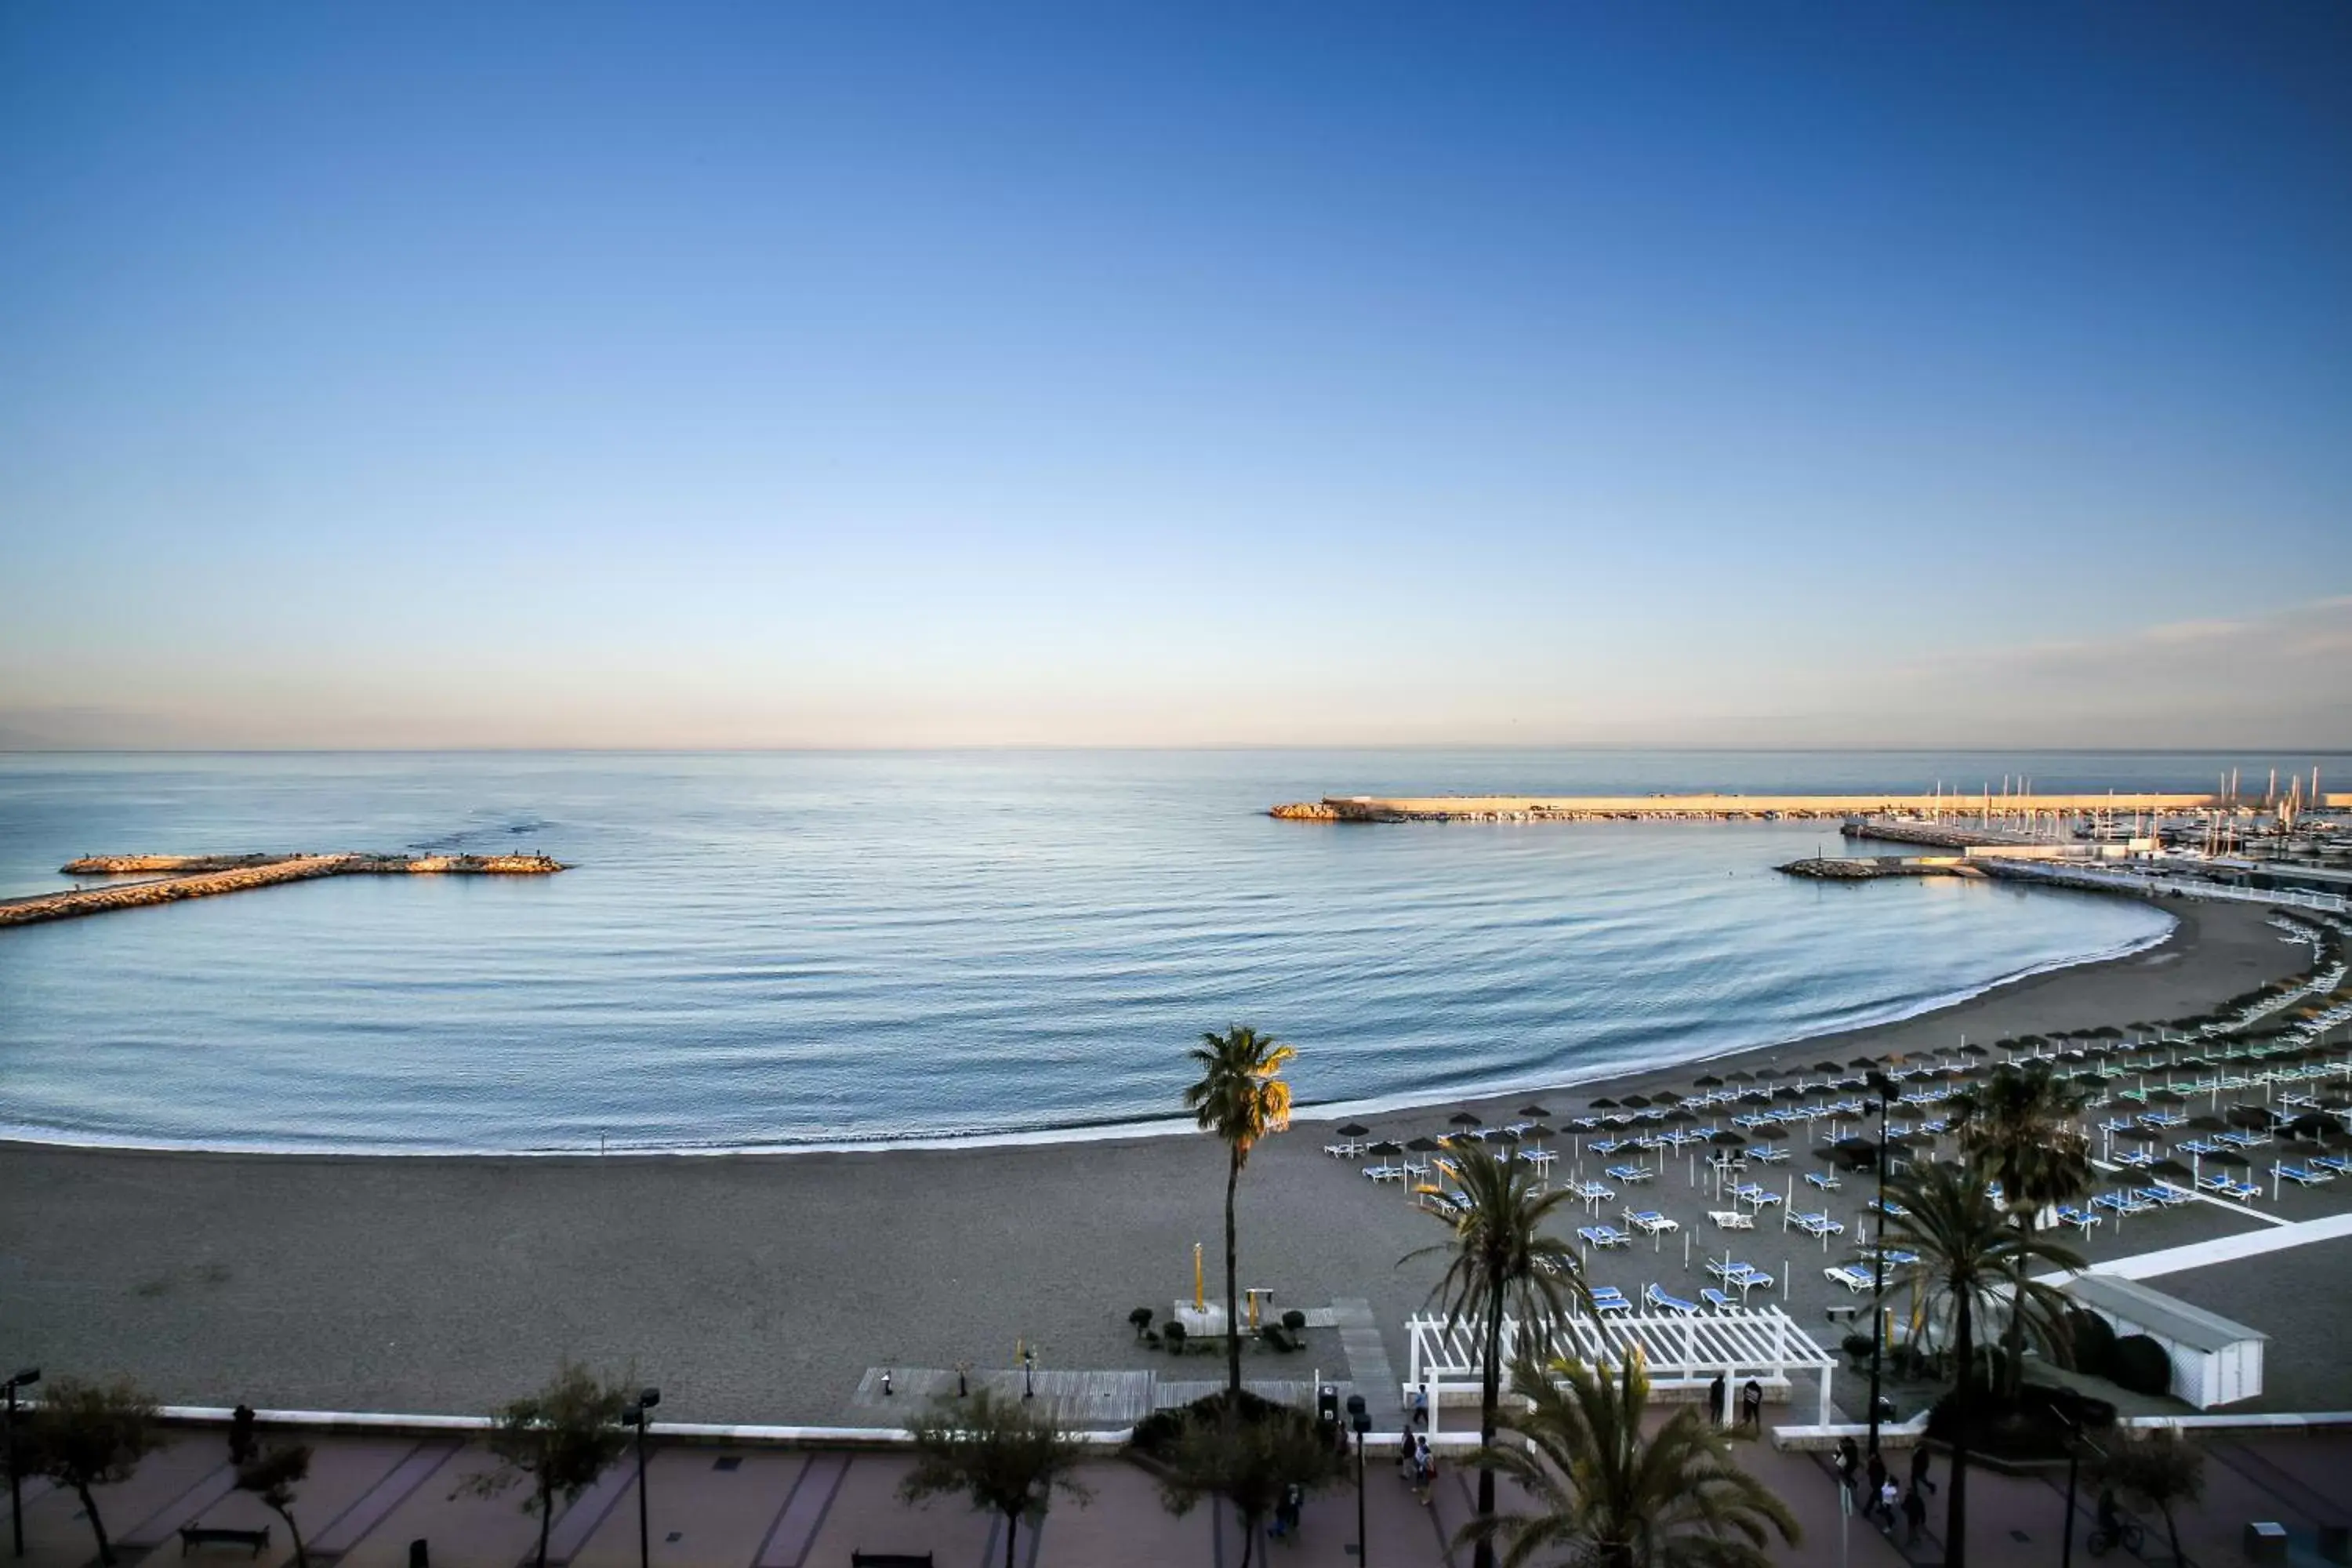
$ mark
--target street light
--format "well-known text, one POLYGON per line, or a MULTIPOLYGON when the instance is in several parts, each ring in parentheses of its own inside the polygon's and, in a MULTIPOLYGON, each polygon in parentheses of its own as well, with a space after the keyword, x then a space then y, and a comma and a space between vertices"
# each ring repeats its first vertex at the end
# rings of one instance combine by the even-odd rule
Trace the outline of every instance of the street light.
POLYGON ((1023 1397, 1026 1400, 1034 1397, 1034 1370, 1035 1359, 1034 1349, 1024 1348, 1023 1354, 1024 1379, 1024 1390, 1023 1397))
POLYGON ((624 1426, 635 1427, 637 1465, 637 1488, 639 1498, 640 1568, 649 1568, 649 1513, 646 1491, 646 1439, 650 1423, 648 1412, 660 1403, 659 1389, 648 1387, 643 1390, 634 1403, 624 1409, 621 1418, 624 1426))
POLYGON ((1354 1552, 1360 1566, 1366 1561, 1366 1521, 1364 1485, 1365 1474, 1364 1443, 1372 1427, 1364 1395, 1351 1393, 1347 1401, 1347 1407, 1355 1438, 1358 1502, 1358 1537, 1354 1552))
POLYGON ((1895 1086, 1882 1071, 1872 1069, 1866 1079, 1877 1102, 1880 1135, 1875 1162, 1878 1223, 1877 1244, 1873 1250, 1873 1325, 1868 1425, 1868 1452, 1874 1457, 1879 1451, 1881 1384, 1885 1321, 1883 1300, 1886 1248, 1885 1233, 1885 1175, 1889 1154, 1887 1144, 1887 1119, 1889 1104, 1895 1098, 1895 1086))
POLYGON ((37 1367, 18 1371, 5 1381, 5 1437, 9 1488, 11 1500, 14 1555, 21 1559, 25 1554, 19 1471, 20 1468, 16 1429, 17 1394, 20 1390, 38 1382, 42 1374, 37 1367))

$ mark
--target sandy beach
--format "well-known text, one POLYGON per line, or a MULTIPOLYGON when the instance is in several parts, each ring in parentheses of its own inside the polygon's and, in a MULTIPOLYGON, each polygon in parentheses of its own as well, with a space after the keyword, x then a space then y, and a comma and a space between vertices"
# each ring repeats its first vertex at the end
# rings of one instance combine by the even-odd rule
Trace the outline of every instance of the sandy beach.
MULTIPOLYGON (((678 1420, 880 1424, 856 1394, 867 1367, 1009 1366, 1024 1341, 1048 1367, 1152 1366, 1217 1376, 1208 1357, 1178 1363, 1134 1345, 1127 1313, 1190 1293, 1193 1244, 1207 1243, 1214 1289, 1223 1150, 1190 1135, 971 1149, 713 1157, 383 1158, 217 1155, 0 1145, 0 1352, 58 1372, 130 1373, 172 1402, 438 1412, 475 1412, 537 1384, 561 1354, 635 1373, 665 1389, 664 1415, 678 1420)), ((2280 941, 2258 907, 2168 903, 2181 923, 2162 945, 2125 959, 2043 973, 1910 1021, 1748 1053, 1744 1065, 1809 1062, 2195 1013, 2302 964, 2307 950, 2280 941)), ((1368 1301, 1402 1375, 1404 1316, 1422 1305, 1438 1263, 1398 1259, 1441 1237, 1435 1223, 1321 1151, 1327 1127, 1304 1121, 1253 1158, 1242 1189, 1242 1283, 1273 1288, 1280 1307, 1368 1301)), ((1341 1372, 1338 1334, 1318 1329, 1297 1357, 1254 1352, 1251 1375, 1300 1378, 1341 1372)), ((1499 1110, 1538 1098, 1562 1116, 1605 1091, 1691 1080, 1689 1066, 1554 1094, 1514 1094, 1499 1110)), ((1458 1101, 1376 1118, 1379 1133, 1402 1138, 1442 1130, 1458 1101)), ((1790 1305, 1818 1323, 1819 1270, 1790 1305)), ((1774 1230, 1755 1261, 1779 1265, 1785 1244, 1774 1230)), ((1626 1259, 1629 1281, 1668 1258, 1626 1259)), ((1669 1206, 1693 1207, 1672 1172, 1669 1206)), ((2196 1226, 2233 1223, 2199 1211, 2196 1226)))

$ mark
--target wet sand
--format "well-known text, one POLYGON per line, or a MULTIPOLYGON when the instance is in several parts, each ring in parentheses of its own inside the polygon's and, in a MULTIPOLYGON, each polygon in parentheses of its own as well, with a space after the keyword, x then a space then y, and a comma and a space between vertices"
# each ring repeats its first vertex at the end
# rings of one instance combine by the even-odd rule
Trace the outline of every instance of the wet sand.
MULTIPOLYGON (((384 1158, 216 1155, 0 1145, 0 1351, 54 1372, 128 1373, 171 1402, 442 1412, 478 1412, 539 1384, 564 1353, 659 1384, 671 1419, 877 1424, 854 1396, 868 1366, 1010 1366, 1023 1340, 1053 1367, 1150 1366, 1210 1379, 1223 1363, 1202 1355, 1180 1363, 1134 1345, 1127 1313, 1191 1293, 1192 1245, 1205 1242, 1216 1288, 1223 1150, 1191 1135, 989 1148, 720 1157, 384 1158)), ((1795 1064, 2194 1013, 2304 963, 2252 906, 2167 906, 2183 922, 2164 944, 2129 958, 2042 974, 1906 1022, 1745 1054, 1744 1065, 1795 1064)), ((1328 1128, 1304 1121, 1252 1158, 1242 1189, 1242 1283, 1275 1288, 1279 1308, 1368 1300, 1402 1376, 1405 1314, 1421 1307, 1439 1262, 1398 1259, 1441 1238, 1437 1224, 1321 1152, 1328 1128)), ((1344 1375, 1337 1333, 1318 1330, 1297 1357, 1253 1352, 1251 1376, 1344 1375)), ((1501 1110, 1538 1098, 1563 1116, 1601 1093, 1689 1079, 1705 1068, 1687 1066, 1552 1094, 1514 1094, 1501 1110)), ((1372 1119, 1383 1136, 1441 1131, 1455 1101, 1372 1119)), ((1662 1207, 1694 1220, 1699 1199, 1670 1173, 1662 1207)))

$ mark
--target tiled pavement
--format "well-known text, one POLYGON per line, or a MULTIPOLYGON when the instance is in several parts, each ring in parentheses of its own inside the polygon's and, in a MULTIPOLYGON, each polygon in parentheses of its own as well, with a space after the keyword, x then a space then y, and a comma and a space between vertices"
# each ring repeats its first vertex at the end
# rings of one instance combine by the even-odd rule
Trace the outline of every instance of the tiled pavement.
MULTIPOLYGON (((853 1550, 931 1552, 941 1568, 993 1568, 1006 1558, 1001 1522, 950 1498, 910 1508, 896 1496, 909 1461, 891 1453, 663 1447, 648 1461, 651 1559, 657 1568, 846 1568, 853 1550)), ((485 1455, 436 1439, 325 1437, 296 1508, 319 1561, 344 1568, 405 1568, 411 1541, 426 1539, 436 1568, 517 1568, 530 1559, 537 1533, 520 1490, 488 1499, 464 1485, 488 1467, 485 1455)), ((1240 1562, 1239 1525, 1230 1512, 1204 1506, 1181 1518, 1166 1511, 1152 1477, 1133 1465, 1109 1458, 1086 1468, 1087 1506, 1059 1497, 1041 1531, 1022 1532, 1015 1568, 1080 1568, 1118 1563, 1229 1568, 1240 1562)), ((2249 1519, 2276 1519, 2305 1535, 2325 1519, 2352 1467, 2352 1435, 2230 1436, 2209 1438, 2208 1499, 2183 1524, 2184 1547, 2200 1564, 2238 1563, 2240 1532, 2249 1519)), ((276 1522, 253 1499, 226 1489, 226 1446, 219 1434, 187 1432, 148 1459, 131 1479, 98 1494, 126 1564, 180 1563, 176 1527, 188 1521, 245 1529, 276 1522)), ((1744 1442, 1740 1461, 1791 1506, 1805 1531, 1801 1545, 1777 1552, 1780 1562, 1884 1568, 1937 1561, 1944 1494, 1936 1497, 1929 1541, 1907 1554, 1862 1521, 1841 1521, 1835 1489, 1819 1458, 1744 1442)), ((1369 1460, 1363 1496, 1370 1564, 1457 1568, 1468 1559, 1446 1545, 1474 1513, 1475 1471, 1446 1466, 1427 1508, 1417 1503, 1387 1458, 1369 1460)), ((1988 1565, 2056 1562, 2064 1478, 2010 1478, 1979 1470, 1971 1475, 1972 1561, 1988 1565)), ((638 1552, 635 1468, 625 1465, 556 1519, 550 1559, 577 1568, 632 1568, 638 1552)), ((1311 1500, 1297 1540, 1272 1544, 1271 1563, 1302 1568, 1355 1568, 1356 1491, 1350 1484, 1311 1500)), ((25 1508, 30 1568, 84 1568, 95 1558, 91 1538, 71 1495, 33 1488, 25 1508)), ((235 1548, 205 1548, 196 1557, 277 1568, 293 1556, 281 1525, 259 1559, 235 1548)), ((2160 1550, 2161 1529, 2150 1521, 2150 1552, 2160 1550)))

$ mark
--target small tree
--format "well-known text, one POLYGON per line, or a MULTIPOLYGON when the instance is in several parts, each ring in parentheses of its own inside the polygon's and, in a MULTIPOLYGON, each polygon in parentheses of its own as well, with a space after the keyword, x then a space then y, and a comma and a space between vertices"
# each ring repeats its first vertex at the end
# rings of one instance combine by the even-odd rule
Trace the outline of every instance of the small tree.
POLYGON ((619 1418, 631 1401, 634 1382, 601 1382, 583 1366, 567 1361, 561 1363, 554 1379, 538 1393, 512 1402, 499 1412, 486 1444, 501 1464, 469 1485, 484 1497, 501 1493, 527 1476, 531 1479, 531 1495, 523 1507, 539 1514, 538 1568, 545 1568, 551 1514, 559 1495, 567 1504, 586 1491, 624 1450, 627 1438, 619 1418))
POLYGON ((76 1494, 96 1538, 100 1563, 110 1568, 117 1562, 90 1489, 128 1480, 143 1457, 163 1445, 152 1426, 159 1414, 154 1401, 126 1379, 98 1384, 61 1376, 53 1381, 29 1423, 33 1463, 30 1468, 76 1494))
POLYGON ((1128 1320, 1134 1330, 1139 1343, 1150 1327, 1155 1315, 1153 1309, 1147 1307, 1138 1307, 1129 1312, 1128 1320))
POLYGON ((2166 1522, 2172 1563, 2179 1564, 2182 1560, 2175 1514, 2177 1505, 2199 1501, 2202 1492, 2204 1460, 2202 1453, 2170 1426, 2157 1428, 2147 1436, 2121 1442, 2099 1468, 2105 1482, 2138 1504, 2155 1509, 2166 1522))
POLYGON ((1286 1406, 1249 1411, 1235 1407, 1230 1423, 1198 1408, 1189 1413, 1171 1451, 1161 1493, 1167 1507, 1181 1517, 1203 1497, 1218 1497, 1231 1503, 1242 1517, 1244 1531, 1241 1568, 1250 1568, 1254 1547, 1265 1520, 1293 1484, 1311 1492, 1337 1479, 1340 1468, 1333 1447, 1309 1417, 1286 1406))
POLYGON ((900 1488, 902 1498, 912 1504, 940 1494, 964 1494, 975 1508, 1001 1512, 1006 1521, 1006 1566, 1013 1568, 1020 1522, 1025 1518, 1034 1525, 1046 1513, 1052 1491, 1059 1489, 1084 1506, 1091 1495, 1071 1474, 1085 1456, 1083 1447, 1062 1431, 1035 1402, 1012 1398, 982 1387, 967 1401, 938 1399, 910 1425, 916 1466, 900 1488))
POLYGON ((238 1489, 251 1493, 284 1521, 293 1544, 296 1568, 308 1568, 307 1551, 299 1528, 291 1513, 295 1488, 307 1478, 313 1449, 307 1444, 275 1445, 249 1456, 237 1468, 235 1484, 238 1489))

